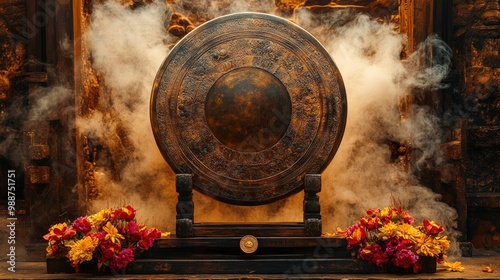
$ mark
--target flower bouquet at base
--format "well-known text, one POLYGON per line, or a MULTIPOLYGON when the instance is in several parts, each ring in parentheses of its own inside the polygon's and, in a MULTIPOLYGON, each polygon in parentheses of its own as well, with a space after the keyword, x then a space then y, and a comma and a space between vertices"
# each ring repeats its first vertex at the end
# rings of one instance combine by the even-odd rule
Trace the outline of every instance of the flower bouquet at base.
POLYGON ((59 223, 50 227, 48 233, 42 237, 48 241, 47 252, 47 257, 66 256, 76 273, 79 271, 79 265, 86 262, 92 261, 96 261, 97 265, 97 271, 101 271, 106 267, 114 271, 118 271, 124 269, 127 265, 133 261, 136 255, 152 247, 154 243, 155 239, 165 236, 170 236, 168 232, 163 233, 159 230, 155 228, 149 228, 138 223, 135 218, 136 210, 130 206, 126 206, 118 209, 104 209, 93 215, 83 216, 76 219, 70 223, 59 223))
POLYGON ((359 221, 345 230, 337 229, 337 234, 345 237, 348 243, 348 250, 356 250, 355 253, 358 257, 378 267, 384 272, 389 272, 388 267, 394 267, 399 268, 403 271, 407 271, 417 273, 422 270, 422 260, 432 258, 433 264, 443 262, 446 256, 446 252, 450 246, 450 242, 444 234, 445 229, 440 225, 432 221, 424 219, 422 225, 414 226, 414 219, 407 211, 403 210, 399 207, 387 207, 381 210, 379 209, 370 209, 366 211, 366 216, 362 216, 359 221))

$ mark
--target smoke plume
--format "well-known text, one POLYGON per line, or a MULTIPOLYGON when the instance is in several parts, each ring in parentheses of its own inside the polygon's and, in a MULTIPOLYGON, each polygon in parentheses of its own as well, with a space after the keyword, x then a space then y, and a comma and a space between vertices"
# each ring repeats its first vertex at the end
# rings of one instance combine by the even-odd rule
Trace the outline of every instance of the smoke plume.
MULTIPOLYGON (((346 129, 342 143, 334 159, 324 173, 323 190, 321 197, 326 228, 333 230, 337 225, 345 227, 364 214, 363 209, 388 207, 395 199, 408 209, 417 219, 430 218, 440 222, 449 230, 452 237, 457 237, 458 233, 453 230, 456 226, 456 211, 441 201, 439 195, 419 184, 410 171, 405 171, 400 163, 392 161, 387 140, 410 144, 412 149, 420 150, 419 157, 414 159, 416 169, 428 164, 435 164, 441 161, 440 147, 441 133, 437 117, 429 113, 427 108, 415 105, 411 108, 412 116, 402 119, 398 101, 414 91, 432 90, 444 86, 440 83, 448 73, 450 60, 450 50, 444 43, 434 36, 429 37, 428 41, 424 42, 405 60, 400 59, 406 37, 395 32, 395 26, 378 22, 365 15, 354 15, 341 11, 325 25, 335 26, 328 30, 311 30, 328 50, 341 72, 346 88, 348 104, 348 117, 346 129), (430 44, 434 47, 434 63, 424 63, 430 44), (343 22, 339 27, 330 22, 343 22)), ((306 15, 301 15, 305 27, 318 24, 313 22, 306 15)))
POLYGON ((108 1, 100 5, 96 5, 92 13, 91 26, 88 35, 88 41, 94 67, 105 85, 100 88, 99 110, 78 120, 78 126, 82 133, 103 142, 102 157, 97 161, 95 177, 99 191, 99 198, 91 204, 95 210, 105 207, 120 207, 129 203, 139 210, 138 219, 145 220, 151 225, 168 230, 164 224, 175 221, 175 191, 172 187, 174 178, 172 172, 161 156, 157 147, 152 133, 149 116, 149 104, 151 89, 156 72, 168 52, 165 42, 169 40, 166 36, 165 21, 170 11, 166 5, 158 2, 135 9, 124 6, 114 1, 108 1))

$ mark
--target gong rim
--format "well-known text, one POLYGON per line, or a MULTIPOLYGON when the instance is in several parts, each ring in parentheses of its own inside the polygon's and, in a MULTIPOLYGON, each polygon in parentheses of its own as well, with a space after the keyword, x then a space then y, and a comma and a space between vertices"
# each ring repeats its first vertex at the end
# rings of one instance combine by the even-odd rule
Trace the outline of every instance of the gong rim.
MULTIPOLYGON (((164 60, 156 75, 151 95, 150 114, 152 129, 158 147, 162 155, 175 172, 193 174, 193 188, 220 201, 241 205, 256 205, 269 203, 303 190, 303 177, 307 174, 321 173, 329 164, 339 147, 345 128, 347 112, 347 103, 344 85, 339 71, 329 54, 313 36, 297 25, 285 19, 273 15, 258 13, 238 13, 220 17, 207 22, 194 29, 175 45, 164 60), (226 142, 209 127, 205 110, 208 93, 223 75, 245 67, 263 70, 278 79, 286 89, 292 103, 291 122, 276 143, 261 145, 256 149, 241 149, 226 142)), ((280 119, 280 112, 276 108, 276 116, 280 119)))

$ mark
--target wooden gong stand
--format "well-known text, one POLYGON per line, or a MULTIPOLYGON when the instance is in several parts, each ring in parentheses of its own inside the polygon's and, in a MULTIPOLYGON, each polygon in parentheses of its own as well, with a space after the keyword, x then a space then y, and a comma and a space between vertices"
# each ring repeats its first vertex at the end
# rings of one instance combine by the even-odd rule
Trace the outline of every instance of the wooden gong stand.
POLYGON ((192 200, 193 183, 192 174, 176 174, 176 190, 179 194, 176 209, 176 237, 183 237, 206 236, 242 236, 246 235, 286 237, 287 236, 295 237, 304 236, 314 237, 321 236, 322 232, 322 227, 319 198, 317 194, 321 191, 321 174, 307 174, 304 179, 304 188, 303 215, 304 219, 302 223, 257 224, 218 224, 194 223, 194 204, 192 200))

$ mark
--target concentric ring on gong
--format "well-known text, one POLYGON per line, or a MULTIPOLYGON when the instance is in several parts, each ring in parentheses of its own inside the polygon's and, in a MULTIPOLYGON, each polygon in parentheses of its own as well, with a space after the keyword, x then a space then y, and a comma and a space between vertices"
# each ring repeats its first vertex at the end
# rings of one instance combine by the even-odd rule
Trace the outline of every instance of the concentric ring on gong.
POLYGON ((344 86, 340 73, 329 55, 315 38, 303 29, 289 21, 279 17, 260 13, 238 13, 214 19, 196 28, 176 44, 164 61, 156 76, 151 97, 151 121, 154 135, 161 153, 175 172, 193 174, 193 187, 203 193, 225 202, 243 205, 253 205, 269 203, 303 189, 303 179, 306 174, 317 174, 324 170, 335 154, 341 141, 345 127, 347 106, 344 86))

